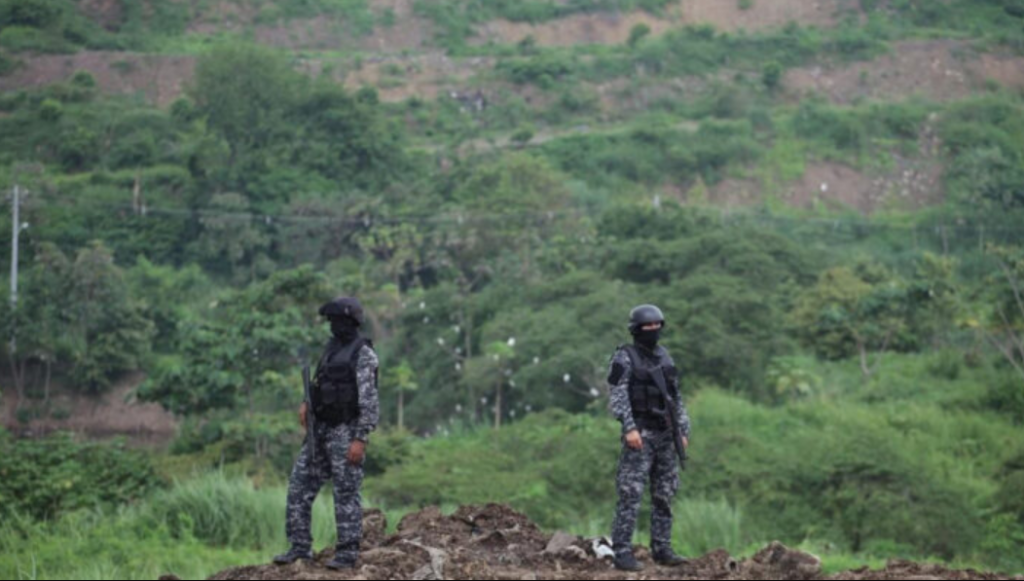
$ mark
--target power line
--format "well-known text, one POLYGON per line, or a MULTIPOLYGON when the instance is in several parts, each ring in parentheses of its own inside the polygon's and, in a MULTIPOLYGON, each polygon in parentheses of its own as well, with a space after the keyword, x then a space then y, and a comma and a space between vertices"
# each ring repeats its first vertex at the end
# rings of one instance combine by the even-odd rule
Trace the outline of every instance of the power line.
MULTIPOLYGON (((140 208, 127 204, 84 203, 76 202, 74 208, 84 207, 130 213, 143 219, 158 216, 188 218, 222 218, 253 221, 267 225, 280 224, 333 224, 368 227, 378 225, 427 224, 454 224, 459 225, 502 220, 529 219, 552 221, 560 218, 595 219, 599 216, 581 209, 568 209, 523 211, 487 212, 476 210, 446 209, 430 214, 401 214, 384 216, 368 214, 343 216, 327 216, 223 210, 206 208, 189 209, 144 206, 140 208)), ((957 220, 953 223, 933 224, 912 224, 885 222, 867 218, 859 220, 854 219, 780 215, 757 210, 737 210, 692 206, 686 206, 686 210, 716 220, 723 224, 749 222, 794 225, 813 225, 838 231, 845 228, 913 232, 926 232, 932 229, 936 234, 956 232, 977 232, 980 228, 989 233, 1011 233, 1024 234, 1024 226, 1018 228, 1008 227, 1003 223, 957 220)))

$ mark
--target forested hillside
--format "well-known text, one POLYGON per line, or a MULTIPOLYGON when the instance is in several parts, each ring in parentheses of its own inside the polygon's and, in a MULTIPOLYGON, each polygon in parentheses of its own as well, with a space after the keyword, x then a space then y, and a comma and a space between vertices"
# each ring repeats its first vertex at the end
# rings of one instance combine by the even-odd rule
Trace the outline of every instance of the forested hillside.
MULTIPOLYGON (((295 412, 302 398, 301 365, 329 336, 316 308, 339 294, 357 295, 368 307, 370 333, 380 353, 383 424, 369 451, 366 500, 393 518, 429 505, 508 503, 546 530, 607 535, 614 506, 619 429, 607 411, 607 366, 633 305, 656 302, 668 315, 665 342, 680 364, 695 433, 677 509, 677 549, 696 555, 721 548, 746 557, 775 539, 821 555, 827 573, 904 558, 1020 573, 1024 566, 1024 0, 0 0, 0 185, 20 197, 18 300, 0 290, 5 352, 0 378, 0 572, 6 578, 150 578, 168 572, 201 579, 229 566, 261 563, 283 546, 284 483, 302 438, 295 412)), ((317 505, 318 547, 330 545, 329 498, 317 505)), ((12 239, 0 236, 0 263, 10 268, 12 239)), ((4 203, 0 223, 11 224, 13 204, 4 203)))

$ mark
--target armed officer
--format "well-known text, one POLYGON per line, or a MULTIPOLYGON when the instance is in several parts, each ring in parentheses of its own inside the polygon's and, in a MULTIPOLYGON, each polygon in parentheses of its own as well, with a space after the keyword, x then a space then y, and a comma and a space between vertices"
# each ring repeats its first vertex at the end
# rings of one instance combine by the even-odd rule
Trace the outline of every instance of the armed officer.
POLYGON ((330 323, 332 336, 317 366, 310 390, 310 400, 303 403, 299 411, 300 424, 307 429, 307 419, 314 430, 307 430, 307 436, 290 477, 287 505, 286 532, 292 549, 274 558, 279 566, 313 558, 311 528, 312 505, 323 485, 330 479, 333 485, 337 531, 336 553, 326 567, 335 570, 354 568, 358 558, 362 533, 362 508, 360 491, 364 476, 363 465, 369 434, 375 430, 379 421, 378 358, 370 341, 359 334, 365 320, 363 308, 357 299, 344 297, 323 305, 318 313, 330 323))
POLYGON ((633 344, 620 347, 612 358, 608 380, 610 387, 610 410, 621 423, 623 444, 617 475, 618 502, 612 533, 616 569, 633 572, 644 569, 633 554, 632 541, 646 484, 650 481, 652 504, 651 533, 653 560, 659 565, 673 567, 684 565, 688 561, 674 552, 670 544, 673 519, 672 504, 681 482, 676 461, 684 461, 690 435, 690 421, 680 393, 678 371, 667 350, 659 345, 665 321, 662 311, 654 305, 643 305, 631 310, 629 328, 634 340, 633 344))

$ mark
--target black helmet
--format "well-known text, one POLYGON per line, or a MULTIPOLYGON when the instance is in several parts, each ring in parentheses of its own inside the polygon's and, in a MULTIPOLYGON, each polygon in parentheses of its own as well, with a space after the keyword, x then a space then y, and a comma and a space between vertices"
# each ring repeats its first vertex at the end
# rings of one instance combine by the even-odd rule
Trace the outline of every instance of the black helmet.
POLYGON ((644 326, 649 324, 660 323, 664 326, 665 322, 665 318, 663 313, 657 306, 651 305, 642 305, 633 309, 630 314, 630 320, 629 327, 631 331, 636 332, 644 326))
POLYGON ((319 311, 320 315, 329 319, 337 317, 348 317, 353 319, 361 327, 365 321, 363 307, 357 299, 350 297, 340 297, 323 305, 319 311))

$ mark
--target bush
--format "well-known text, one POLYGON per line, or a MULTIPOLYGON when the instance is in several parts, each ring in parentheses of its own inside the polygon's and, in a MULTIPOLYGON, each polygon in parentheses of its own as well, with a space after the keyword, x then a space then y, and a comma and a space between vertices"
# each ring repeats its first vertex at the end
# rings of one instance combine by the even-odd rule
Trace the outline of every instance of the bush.
POLYGON ((89 71, 78 71, 71 77, 70 82, 73 86, 87 90, 91 90, 97 88, 97 83, 95 78, 89 71))
POLYGON ((47 28, 59 22, 62 12, 61 4, 56 0, 1 0, 0 5, 0 28, 15 26, 38 28, 47 28))
POLYGON ((631 30, 627 43, 628 46, 635 48, 641 41, 652 33, 651 27, 643 23, 635 25, 631 30))
POLYGON ((121 442, 113 444, 79 443, 69 435, 59 435, 40 440, 0 438, 0 516, 10 518, 17 514, 27 515, 37 519, 50 519, 69 511, 101 505, 117 505, 135 501, 159 484, 154 469, 143 453, 130 450, 121 442))
POLYGON ((988 400, 988 404, 993 410, 1006 415, 1018 424, 1024 424, 1024 391, 1019 380, 1005 380, 1001 382, 994 384, 990 389, 988 400))
POLYGON ((864 125, 850 113, 819 102, 805 102, 801 106, 793 120, 794 130, 802 137, 817 141, 823 141, 839 151, 860 151, 864 146, 867 140, 867 134, 864 125))
POLYGON ((0 77, 8 75, 16 71, 21 65, 20 61, 0 51, 0 77))
POLYGON ((39 111, 40 118, 48 122, 54 122, 59 120, 63 116, 64 112, 63 106, 60 102, 53 99, 46 99, 40 104, 39 111))
POLYGON ((20 26, 10 26, 0 30, 0 47, 16 52, 34 51, 48 53, 64 53, 73 51, 73 47, 64 40, 49 33, 35 28, 20 26))
POLYGON ((548 89, 572 73, 576 66, 573 58, 557 52, 546 52, 534 57, 526 58, 505 59, 499 62, 496 67, 497 71, 516 84, 534 84, 541 88, 548 89))
POLYGON ((762 82, 768 89, 773 91, 777 89, 781 83, 784 72, 783 66, 779 63, 774 61, 766 64, 763 69, 762 78, 762 82))

